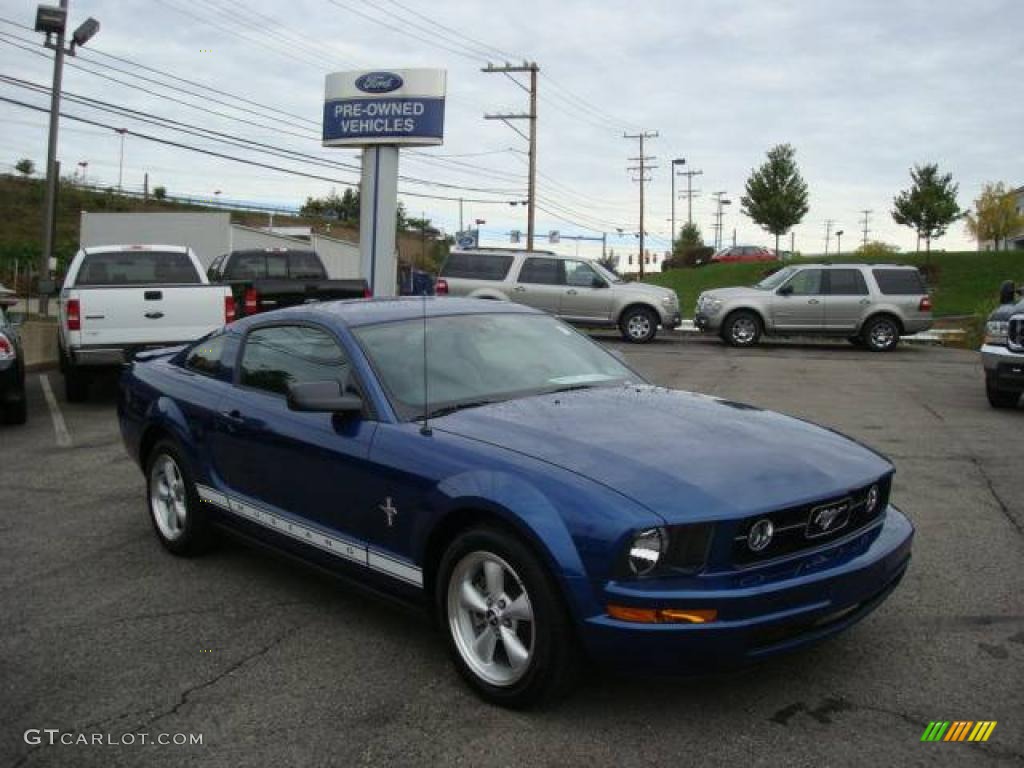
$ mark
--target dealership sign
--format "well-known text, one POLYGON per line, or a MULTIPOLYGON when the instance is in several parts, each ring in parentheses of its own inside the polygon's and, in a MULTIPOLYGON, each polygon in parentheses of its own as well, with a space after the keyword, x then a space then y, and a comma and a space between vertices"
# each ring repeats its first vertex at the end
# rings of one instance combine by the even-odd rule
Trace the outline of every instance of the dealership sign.
POLYGON ((326 77, 323 123, 323 146, 358 146, 381 145, 423 146, 442 144, 443 139, 444 105, 446 86, 446 71, 441 69, 400 69, 332 73, 326 77))

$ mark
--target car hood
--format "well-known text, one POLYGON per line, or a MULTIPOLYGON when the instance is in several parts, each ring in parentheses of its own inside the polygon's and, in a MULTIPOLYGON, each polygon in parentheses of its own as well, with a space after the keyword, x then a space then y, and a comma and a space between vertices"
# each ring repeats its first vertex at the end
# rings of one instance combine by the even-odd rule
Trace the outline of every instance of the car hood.
POLYGON ((723 300, 748 296, 767 297, 771 292, 750 287, 742 286, 734 287, 716 288, 705 291, 701 295, 710 295, 723 300))
POLYGON ((1001 305, 994 310, 987 319, 990 321, 1008 321, 1013 315, 1020 314, 1024 314, 1024 300, 1016 304, 1007 304, 1001 305))
POLYGON ((840 495, 875 481, 892 470, 891 464, 877 453, 833 431, 777 413, 711 397, 645 385, 629 385, 536 396, 459 411, 437 420, 434 428, 538 459, 607 486, 652 510, 670 523, 745 516, 840 495))
POLYGON ((632 293, 636 293, 658 298, 667 296, 671 297, 675 297, 676 293, 671 289, 661 286, 645 283, 634 282, 623 285, 619 285, 617 288, 630 291, 632 293))

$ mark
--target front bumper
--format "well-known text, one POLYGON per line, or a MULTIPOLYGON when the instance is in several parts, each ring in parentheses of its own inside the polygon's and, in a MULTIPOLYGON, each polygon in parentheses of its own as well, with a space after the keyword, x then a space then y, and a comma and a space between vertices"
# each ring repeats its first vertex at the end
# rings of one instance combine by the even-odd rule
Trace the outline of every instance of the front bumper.
POLYGON ((706 332, 717 332, 720 326, 720 316, 710 316, 699 311, 694 318, 694 325, 699 331, 706 332))
POLYGON ((986 376, 993 380, 998 389, 1010 392, 1015 391, 1024 393, 1024 353, 1014 353, 1005 346, 986 344, 981 349, 982 359, 986 376))
POLYGON ((704 624, 647 624, 616 620, 605 614, 585 619, 582 634, 590 655, 603 665, 629 672, 690 673, 733 668, 826 638, 849 627, 875 609, 894 590, 908 567, 914 530, 911 522, 891 504, 882 520, 827 549, 801 558, 795 573, 781 580, 769 580, 758 575, 758 568, 739 571, 727 586, 701 589, 646 589, 634 583, 612 583, 604 590, 606 601, 629 606, 718 610, 718 620, 704 624))

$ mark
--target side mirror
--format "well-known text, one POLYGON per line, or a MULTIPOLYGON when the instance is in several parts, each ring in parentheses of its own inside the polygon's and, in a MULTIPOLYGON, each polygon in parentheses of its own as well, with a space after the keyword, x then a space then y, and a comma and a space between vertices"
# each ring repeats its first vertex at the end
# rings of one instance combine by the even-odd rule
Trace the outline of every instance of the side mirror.
POLYGON ((1016 303, 1017 292, 1014 284, 1012 280, 1007 280, 1002 283, 1000 287, 999 302, 1001 305, 1012 304, 1016 303))
POLYGON ((592 288, 607 288, 607 283, 599 276, 595 275, 592 280, 592 288))
POLYGON ((363 408, 363 401, 360 396, 350 392, 344 392, 341 385, 337 380, 295 383, 288 384, 287 404, 290 410, 302 412, 324 412, 344 414, 360 413, 363 408))
POLYGON ((789 296, 793 294, 793 285, 785 285, 778 290, 778 295, 783 296, 789 296))

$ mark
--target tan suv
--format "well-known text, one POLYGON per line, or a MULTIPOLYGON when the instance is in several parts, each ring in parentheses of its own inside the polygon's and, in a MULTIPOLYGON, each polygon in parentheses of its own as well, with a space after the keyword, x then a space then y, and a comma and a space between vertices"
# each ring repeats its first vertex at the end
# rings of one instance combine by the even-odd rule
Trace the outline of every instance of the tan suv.
POLYGON ((809 264, 784 267, 753 286, 714 289, 701 294, 697 302, 695 324, 701 331, 717 333, 729 345, 743 347, 755 345, 762 335, 818 335, 843 337, 875 351, 888 351, 895 348, 901 336, 928 330, 932 324, 931 301, 921 274, 913 266, 864 264, 809 264))
POLYGON ((543 310, 578 325, 618 327, 626 341, 645 344, 655 338, 659 325, 667 329, 676 328, 681 321, 678 297, 671 289, 640 283, 628 282, 594 262, 541 251, 488 248, 453 251, 442 268, 437 283, 437 293, 455 296, 512 301, 543 310))

